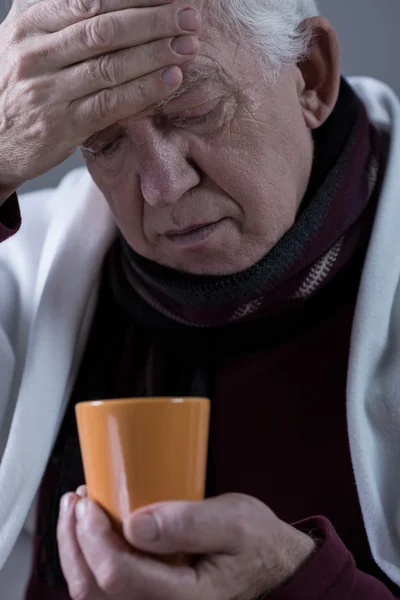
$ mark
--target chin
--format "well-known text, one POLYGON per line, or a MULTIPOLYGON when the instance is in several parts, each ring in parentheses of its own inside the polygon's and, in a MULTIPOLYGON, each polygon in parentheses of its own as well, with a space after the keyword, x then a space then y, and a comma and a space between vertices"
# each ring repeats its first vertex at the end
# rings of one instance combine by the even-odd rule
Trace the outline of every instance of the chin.
POLYGON ((262 256, 251 256, 257 248, 253 248, 251 253, 243 252, 243 241, 235 224, 229 219, 224 219, 214 226, 205 228, 198 231, 172 237, 162 236, 153 258, 157 262, 162 265, 187 274, 205 276, 226 276, 238 273, 252 266, 262 256))

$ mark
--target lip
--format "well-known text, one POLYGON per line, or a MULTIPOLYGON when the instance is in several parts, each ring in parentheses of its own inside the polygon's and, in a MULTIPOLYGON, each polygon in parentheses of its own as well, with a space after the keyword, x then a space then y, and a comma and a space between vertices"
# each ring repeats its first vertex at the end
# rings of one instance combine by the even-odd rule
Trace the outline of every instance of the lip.
POLYGON ((216 224, 218 222, 206 222, 201 224, 197 224, 178 230, 170 230, 164 233, 165 236, 173 238, 178 236, 192 233, 207 227, 209 227, 216 224))
POLYGON ((218 221, 209 223, 195 227, 193 226, 184 230, 183 229, 178 233, 174 232, 173 234, 165 235, 165 236, 168 241, 176 246, 183 248, 193 248, 204 245, 211 236, 222 227, 226 220, 225 218, 218 221))

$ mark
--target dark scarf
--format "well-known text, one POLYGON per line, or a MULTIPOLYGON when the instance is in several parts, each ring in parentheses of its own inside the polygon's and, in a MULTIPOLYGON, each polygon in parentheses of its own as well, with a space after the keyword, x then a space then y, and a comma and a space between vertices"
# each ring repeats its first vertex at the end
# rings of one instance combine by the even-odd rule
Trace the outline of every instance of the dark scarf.
MULTIPOLYGON (((47 580, 49 587, 63 587, 63 579, 59 564, 55 533, 59 502, 62 494, 75 488, 84 481, 73 406, 80 400, 129 396, 184 395, 213 396, 213 363, 217 357, 226 359, 239 353, 246 353, 281 341, 296 329, 307 327, 307 315, 314 315, 314 302, 335 275, 347 268, 355 253, 365 253, 379 193, 384 160, 382 136, 370 125, 364 107, 343 80, 339 101, 329 121, 315 133, 315 161, 308 189, 296 224, 267 256, 254 266, 240 274, 227 277, 194 277, 161 267, 137 255, 120 239, 112 248, 105 263, 98 305, 87 347, 75 388, 44 479, 39 506, 37 560, 39 580, 47 580), (298 307, 307 307, 299 319, 298 307)), ((208 478, 208 496, 213 494, 213 453, 211 445, 208 478)))
POLYGON ((347 84, 343 80, 339 100, 331 119, 315 133, 315 160, 311 180, 295 224, 274 248, 255 265, 241 273, 226 277, 194 276, 163 267, 138 255, 121 239, 122 252, 116 254, 115 262, 122 260, 122 269, 115 283, 119 296, 125 298, 132 316, 136 316, 137 295, 170 320, 194 327, 210 327, 252 319, 278 312, 312 296, 337 273, 358 244, 361 225, 359 217, 366 206, 375 186, 379 163, 378 153, 371 149, 371 128, 364 108, 347 84))

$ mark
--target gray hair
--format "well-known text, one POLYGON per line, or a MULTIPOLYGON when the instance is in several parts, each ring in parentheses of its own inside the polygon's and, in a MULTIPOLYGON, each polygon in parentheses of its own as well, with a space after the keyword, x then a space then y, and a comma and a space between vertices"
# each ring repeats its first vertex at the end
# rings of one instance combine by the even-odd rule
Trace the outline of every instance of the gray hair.
POLYGON ((305 57, 313 34, 313 28, 307 20, 319 14, 316 0, 207 0, 208 8, 215 13, 218 21, 229 34, 243 44, 248 44, 254 48, 264 64, 266 59, 272 74, 278 74, 285 65, 298 61, 305 57))

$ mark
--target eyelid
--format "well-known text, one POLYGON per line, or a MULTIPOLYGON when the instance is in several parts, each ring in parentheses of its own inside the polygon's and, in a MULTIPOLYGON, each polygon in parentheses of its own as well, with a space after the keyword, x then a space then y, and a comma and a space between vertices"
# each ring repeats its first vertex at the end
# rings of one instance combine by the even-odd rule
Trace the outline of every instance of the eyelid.
MULTIPOLYGON (((168 117, 168 121, 174 126, 178 127, 181 126, 199 124, 207 120, 212 117, 214 112, 218 109, 222 101, 221 99, 217 99, 219 100, 210 108, 204 112, 188 116, 177 115, 168 117)), ((186 110, 190 113, 190 108, 186 110)))
POLYGON ((112 155, 120 146, 124 139, 124 135, 120 133, 120 135, 110 142, 102 145, 99 149, 93 148, 86 148, 86 150, 92 155, 94 159, 112 155))
POLYGON ((202 98, 200 102, 192 106, 193 99, 194 98, 190 99, 190 95, 186 97, 179 98, 168 104, 167 104, 165 108, 161 110, 160 115, 165 118, 172 118, 176 115, 180 115, 185 112, 192 112, 196 110, 201 110, 205 108, 203 107, 213 106, 220 102, 222 98, 220 93, 211 95, 203 95, 202 93, 202 98))

